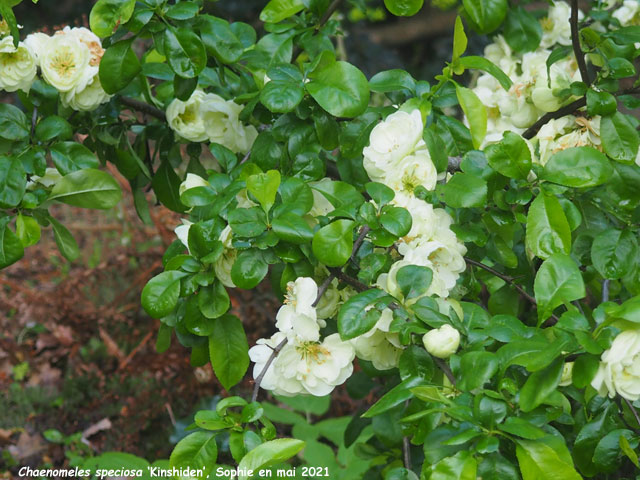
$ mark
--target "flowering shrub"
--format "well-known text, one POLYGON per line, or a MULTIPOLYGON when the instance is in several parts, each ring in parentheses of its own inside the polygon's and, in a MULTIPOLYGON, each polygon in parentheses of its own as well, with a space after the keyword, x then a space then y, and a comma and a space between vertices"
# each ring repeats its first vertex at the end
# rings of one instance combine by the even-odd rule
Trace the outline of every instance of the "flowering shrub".
MULTIPOLYGON (((390 480, 639 478, 637 447, 640 442, 640 259, 638 248, 640 173, 638 119, 628 113, 639 106, 636 60, 640 38, 636 0, 594 2, 582 11, 560 0, 543 13, 502 0, 463 0, 455 26, 451 60, 431 84, 399 69, 381 72, 368 79, 334 47, 341 0, 270 0, 259 15, 265 31, 205 14, 206 1, 98 0, 91 10, 90 27, 21 35, 8 3, 0 3, 6 36, 0 40, 0 89, 17 93, 21 106, 0 104, 0 268, 15 263, 49 226, 64 257, 73 261, 80 252, 70 232, 48 212, 54 202, 99 209, 112 208, 121 198, 120 184, 100 168, 110 161, 129 182, 140 219, 149 221, 148 189, 159 203, 185 216, 163 258, 164 271, 150 279, 141 294, 142 307, 161 323, 156 348, 163 353, 175 337, 189 350, 194 367, 210 363, 220 384, 230 392, 250 372, 254 380, 253 397, 230 396, 195 417, 194 431, 176 445, 169 466, 231 472, 235 461, 242 477, 284 463, 327 468, 332 478, 382 478, 390 480), (257 402, 262 389, 293 405, 310 406, 342 385, 356 399, 371 393, 375 401, 349 419, 336 419, 334 430, 289 421, 275 407, 257 402), (228 288, 252 289, 268 277, 282 302, 270 335, 249 346, 242 320, 231 313, 228 288), (465 30, 490 35, 484 56, 465 55, 468 41, 465 30), (295 424, 288 439, 273 423, 295 424), (465 87, 467 70, 479 74, 465 87), (337 450, 317 440, 323 435, 337 450)), ((421 10, 422 0, 384 0, 390 14, 409 17, 421 10)))

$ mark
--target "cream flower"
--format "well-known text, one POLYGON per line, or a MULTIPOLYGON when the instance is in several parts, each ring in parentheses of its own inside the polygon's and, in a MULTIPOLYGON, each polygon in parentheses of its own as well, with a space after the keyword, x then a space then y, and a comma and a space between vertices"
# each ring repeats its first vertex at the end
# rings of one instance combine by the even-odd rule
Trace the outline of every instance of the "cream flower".
POLYGON ((112 95, 107 94, 102 87, 98 75, 95 75, 85 88, 79 92, 71 91, 61 93, 61 100, 62 104, 71 108, 77 111, 92 111, 99 107, 102 104, 108 102, 112 95))
POLYGON ((620 22, 621 26, 637 25, 640 24, 640 19, 638 14, 640 11, 640 3, 636 0, 624 0, 623 5, 612 13, 612 17, 616 18, 620 22))
POLYGON ((61 92, 68 92, 74 89, 78 91, 84 89, 97 72, 97 67, 90 65, 91 55, 88 47, 72 35, 59 34, 52 37, 45 45, 40 62, 40 66, 44 79, 51 85, 61 92))
POLYGON ((223 252, 214 264, 214 269, 216 276, 224 286, 234 288, 235 284, 231 278, 231 270, 236 259, 237 255, 237 250, 232 247, 232 231, 230 226, 226 226, 222 231, 218 239, 222 242, 224 248, 223 252))
POLYGON ((370 331, 351 340, 352 345, 354 346, 357 357, 372 362, 374 367, 379 370, 386 370, 397 367, 403 348, 399 340, 398 334, 389 332, 390 325, 393 319, 393 315, 391 309, 385 309, 381 314, 380 318, 376 324, 370 331))
POLYGON ((614 340, 610 348, 602 354, 599 368, 591 384, 598 392, 600 396, 608 395, 611 399, 617 394, 632 402, 640 399, 640 330, 628 330, 619 334, 614 340))
POLYGON ((460 341, 460 334, 457 329, 448 324, 444 324, 440 328, 429 331, 423 337, 424 346, 428 353, 438 358, 445 359, 449 357, 457 351, 460 341))
POLYGON ((13 38, 9 36, 0 40, 0 90, 4 90, 8 92, 13 92, 20 90, 28 93, 31 86, 35 78, 37 68, 36 59, 30 48, 25 43, 19 42, 17 49, 13 43, 13 38))
POLYGON ((421 149, 406 157, 399 162, 396 168, 388 172, 387 177, 383 182, 395 191, 405 191, 411 194, 416 187, 421 186, 430 191, 434 190, 436 185, 438 176, 437 171, 427 148, 421 148, 421 149))
POLYGON ((29 181, 26 185, 26 189, 30 189, 34 188, 36 183, 48 188, 54 185, 59 180, 63 177, 56 168, 52 168, 48 167, 45 171, 45 175, 43 176, 32 175, 29 181))
POLYGON ((558 386, 568 386, 572 384, 572 373, 574 365, 574 362, 565 362, 562 372, 561 379, 558 386))
POLYGON ((364 157, 363 164, 365 169, 372 180, 377 181, 382 178, 402 160, 416 150, 424 145, 422 138, 424 127, 420 111, 416 109, 410 113, 398 111, 390 115, 382 122, 375 126, 370 135, 370 142, 363 152, 364 157))
POLYGON ((189 250, 188 240, 188 236, 191 225, 194 223, 185 219, 181 219, 182 225, 180 225, 174 229, 175 234, 185 247, 189 250))
POLYGON ((47 44, 52 38, 44 33, 40 32, 35 32, 30 34, 26 37, 24 42, 31 50, 35 57, 37 66, 40 66, 40 62, 47 44))
POLYGON ((201 104, 206 99, 206 94, 201 90, 195 90, 189 99, 185 101, 174 99, 167 108, 166 113, 168 124, 174 131, 184 138, 193 142, 201 142, 206 141, 208 137, 203 118, 200 111, 201 104))
POLYGON ((181 195, 186 191, 193 188, 204 186, 208 186, 210 183, 198 175, 190 173, 187 173, 185 180, 180 184, 179 189, 179 195, 181 195))
MULTIPOLYGON (((342 384, 353 372, 353 361, 355 354, 353 347, 349 342, 343 342, 337 333, 329 336, 322 342, 310 342, 288 341, 268 369, 261 384, 262 387, 277 394, 288 396, 294 396, 300 394, 309 394, 317 396, 327 395, 338 385, 342 384)), ((277 332, 270 340, 260 339, 255 346, 249 350, 249 356, 255 363, 253 373, 255 378, 263 371, 274 347, 287 337, 283 332, 277 332)))
POLYGON ((313 304, 318 294, 318 289, 317 285, 313 279, 308 277, 299 277, 293 282, 287 283, 287 293, 285 297, 285 303, 279 310, 276 316, 276 326, 280 331, 285 333, 290 340, 295 338, 301 341, 319 341, 319 335, 320 325, 317 319, 317 315, 316 310, 313 304))
POLYGON ((411 214, 412 220, 412 226, 407 236, 403 238, 403 242, 408 242, 417 237, 431 238, 435 231, 437 223, 433 206, 426 202, 404 192, 397 192, 392 202, 396 206, 404 208, 411 214))
MULTIPOLYGON (((571 12, 570 6, 565 1, 557 1, 549 8, 547 17, 541 19, 541 24, 543 31, 543 35, 540 45, 545 48, 550 47, 557 44, 562 45, 571 45, 571 32, 569 19, 571 12)), ((579 12, 579 20, 583 17, 582 12, 579 12)))

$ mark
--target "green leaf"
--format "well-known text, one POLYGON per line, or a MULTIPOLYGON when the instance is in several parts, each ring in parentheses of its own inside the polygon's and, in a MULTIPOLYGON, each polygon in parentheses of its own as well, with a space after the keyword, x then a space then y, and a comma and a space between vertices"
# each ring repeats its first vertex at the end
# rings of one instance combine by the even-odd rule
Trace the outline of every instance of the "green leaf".
POLYGON ((444 200, 447 205, 456 208, 484 207, 487 201, 487 182, 483 179, 475 175, 468 173, 455 173, 443 188, 444 192, 444 200))
POLYGON ((201 469, 206 477, 212 472, 216 463, 218 453, 215 433, 207 431, 198 431, 188 435, 177 443, 171 454, 169 461, 170 467, 178 469, 186 468, 195 469, 201 469))
POLYGON ((270 0, 261 12, 259 17, 261 21, 271 23, 277 23, 294 15, 304 9, 304 2, 301 0, 270 0))
POLYGON ((373 328, 379 319, 380 313, 376 311, 372 312, 376 314, 369 314, 365 309, 370 305, 382 300, 391 300, 392 298, 384 291, 377 289, 371 289, 360 293, 350 298, 342 305, 338 314, 338 330, 342 339, 347 340, 351 339, 368 332, 373 328))
POLYGON ((638 244, 636 236, 631 230, 623 230, 609 229, 603 231, 595 237, 591 249, 591 257, 593 265, 602 276, 607 279, 616 280, 625 276, 631 271, 634 266, 634 262, 632 260, 636 258, 638 250, 638 244))
POLYGON ((243 209, 239 208, 231 211, 228 216, 229 224, 234 234, 243 237, 256 237, 267 229, 265 213, 258 207, 252 207, 247 209, 243 209))
POLYGON ((245 473, 249 470, 256 472, 265 467, 282 463, 295 455, 305 447, 305 442, 297 439, 289 438, 281 438, 269 441, 258 446, 245 455, 240 462, 238 466, 240 473, 237 480, 246 480, 250 477, 245 473))
POLYGON ((301 101, 304 95, 304 90, 301 84, 289 82, 282 82, 273 80, 266 84, 260 93, 260 102, 270 111, 276 113, 286 113, 291 111, 296 108, 301 101))
POLYGON ((528 440, 535 440, 543 437, 548 434, 540 428, 532 424, 528 421, 518 417, 508 417, 503 424, 498 425, 497 428, 502 431, 528 440))
POLYGON ((101 209, 109 209, 116 205, 120 200, 122 196, 122 192, 117 182, 112 176, 105 172, 94 169, 86 169, 72 172, 66 175, 56 182, 50 194, 49 199, 75 206, 86 208, 101 209))
POLYGON ((623 453, 628 457, 637 468, 640 468, 640 463, 638 458, 638 454, 635 451, 631 446, 629 442, 625 436, 621 436, 619 440, 620 448, 623 453))
POLYGON ((370 94, 367 80, 363 73, 356 67, 347 62, 337 61, 324 68, 309 75, 310 81, 305 84, 306 90, 322 108, 333 116, 353 118, 363 113, 368 106, 370 94))
POLYGON ((392 206, 393 205, 387 205, 383 207, 379 220, 381 224, 386 231, 397 237, 402 237, 408 234, 411 229, 412 223, 412 218, 410 213, 405 208, 392 206))
POLYGON ((106 93, 115 94, 128 86, 141 71, 141 65, 136 55, 131 47, 133 39, 126 39, 115 43, 107 48, 100 62, 99 71, 99 76, 100 82, 106 93))
POLYGON ((242 323, 236 316, 230 315, 224 315, 215 321, 213 332, 209 338, 209 348, 211 364, 218 379, 223 386, 227 391, 241 380, 246 372, 249 365, 248 346, 247 340, 242 323))
POLYGON ((170 6, 166 11, 165 15, 169 18, 176 20, 184 20, 192 18, 198 13, 199 7, 197 3, 195 3, 184 1, 180 2, 170 6))
POLYGON ((215 319, 220 317, 228 311, 230 304, 230 300, 227 292, 224 286, 221 282, 217 281, 210 285, 202 288, 201 288, 198 294, 198 303, 200 311, 206 318, 215 319))
POLYGON ((371 418, 377 416, 410 399, 413 398, 414 395, 411 389, 422 384, 424 381, 421 377, 416 376, 401 382, 386 393, 372 406, 361 416, 365 418, 371 418))
POLYGON ((504 29, 504 37, 509 46, 518 52, 527 52, 536 50, 538 47, 542 38, 542 28, 539 21, 530 13, 523 8, 519 6, 516 8, 510 9, 507 14, 504 29))
POLYGON ((535 296, 538 307, 538 319, 540 323, 549 318, 556 307, 562 304, 567 304, 571 301, 581 299, 586 295, 584 283, 580 271, 572 258, 564 254, 556 253, 545 260, 538 271, 535 278, 534 287, 535 296))
POLYGON ((22 200, 25 193, 26 183, 26 174, 20 160, 14 157, 10 157, 0 156, 0 207, 5 208, 9 208, 16 207, 22 200))
POLYGON ((41 120, 37 125, 35 130, 36 138, 42 142, 48 142, 57 138, 61 140, 65 140, 69 138, 73 135, 73 130, 70 124, 63 118, 55 115, 51 115, 41 120))
POLYGON ((167 28, 164 33, 164 48, 168 63, 172 70, 178 75, 185 78, 193 78, 199 75, 206 65, 207 58, 205 46, 199 36, 192 30, 185 27, 176 29, 167 28))
POLYGON ((402 380, 406 380, 412 377, 418 377, 422 379, 426 382, 429 382, 433 376, 434 372, 434 363, 432 357, 427 353, 425 349, 415 345, 409 345, 403 352, 400 358, 398 366, 400 377, 402 380))
POLYGON ((275 202, 276 195, 281 181, 281 176, 279 171, 275 170, 268 170, 267 172, 249 176, 246 180, 248 190, 258 201, 262 206, 265 212, 267 214, 275 202))
POLYGON ((60 252, 66 260, 72 261, 79 257, 80 251, 76 241, 68 229, 55 219, 52 217, 48 217, 53 229, 55 242, 60 252))
POLYGON ((168 161, 163 161, 156 171, 151 182, 155 195, 162 204, 171 210, 177 212, 185 212, 185 206, 181 203, 179 193, 179 188, 181 181, 168 161))
POLYGON ((598 186, 607 182, 613 173, 613 169, 609 161, 606 156, 594 148, 585 146, 586 147, 573 147, 558 152, 551 156, 544 168, 541 178, 550 182, 570 187, 582 188, 598 186))
POLYGON ((464 27, 461 19, 458 15, 455 21, 454 32, 453 47, 452 62, 454 62, 463 55, 467 48, 468 40, 466 35, 464 31, 464 27))
POLYGON ((143 289, 141 296, 141 303, 146 312, 153 318, 161 318, 166 316, 174 310, 177 304, 180 293, 180 280, 187 275, 187 273, 175 270, 163 272, 149 280, 143 289))
POLYGON ((66 175, 74 171, 91 168, 98 168, 100 163, 92 151, 83 145, 72 141, 55 143, 50 149, 51 158, 56 168, 62 175, 66 175))
POLYGON ((353 230, 354 222, 350 220, 342 219, 333 222, 319 229, 314 235, 312 243, 312 247, 313 253, 319 261, 330 267, 336 267, 344 265, 348 260, 351 254, 353 246, 353 230))
POLYGON ((616 111, 613 115, 609 115, 601 117, 600 133, 603 149, 608 156, 615 160, 623 162, 634 162, 640 146, 640 136, 635 127, 626 115, 616 111))
MULTIPOLYGON (((593 89, 589 89, 586 94, 587 104, 587 110, 588 114, 593 116, 598 115, 610 115, 615 113, 617 109, 617 102, 615 98, 612 94, 605 91, 597 91, 593 89)), ((603 118, 601 120, 601 134, 602 132, 602 122, 603 118)))
POLYGON ((541 370, 532 373, 523 386, 520 392, 520 397, 519 401, 522 412, 530 412, 545 401, 556 389, 561 379, 564 362, 562 358, 557 358, 551 365, 541 370))
POLYGON ((109 37, 117 26, 126 22, 130 19, 134 11, 136 0, 98 0, 94 5, 91 10, 89 18, 89 24, 92 31, 99 37, 109 37))
POLYGON ((512 132, 508 131, 503 134, 503 141, 489 145, 485 150, 485 153, 489 164, 492 168, 507 177, 518 179, 526 179, 531 169, 532 162, 531 153, 527 144, 521 136, 512 132))
POLYGON ((13 43, 14 47, 18 47, 20 39, 20 35, 18 26, 16 18, 14 13, 12 9, 13 6, 18 4, 22 0, 13 1, 4 0, 0 2, 0 14, 5 22, 8 24, 10 32, 13 38, 13 43))
POLYGON ((410 74, 404 70, 396 69, 383 71, 373 76, 369 81, 369 86, 372 91, 384 93, 406 89, 410 91, 414 91, 416 82, 410 74))
POLYGON ((497 66, 486 58, 478 56, 467 56, 459 59, 459 65, 463 66, 466 69, 476 69, 484 71, 496 78, 503 88, 508 91, 513 83, 509 77, 497 66))
POLYGON ((480 33, 487 34, 497 29, 502 23, 507 12, 507 0, 463 0, 463 4, 464 10, 473 27, 480 33))
POLYGON ((396 280, 405 299, 407 300, 421 296, 426 292, 430 285, 434 274, 430 268, 416 265, 407 265, 398 269, 396 276, 396 280))
POLYGON ((227 64, 235 62, 240 58, 244 50, 244 48, 240 40, 233 31, 227 21, 208 15, 198 15, 198 24, 200 31, 202 41, 207 51, 222 63, 227 64))
POLYGON ((365 184, 365 188, 367 192, 372 199, 378 206, 382 206, 390 202, 395 197, 395 193, 392 189, 381 183, 373 182, 369 182, 365 184))
POLYGON ((592 355, 580 355, 574 363, 572 371, 572 384, 578 388, 584 388, 591 383, 599 367, 599 357, 592 355))
POLYGON ((386 7, 393 15, 400 16, 412 16, 416 14, 423 6, 424 0, 383 0, 386 7))
POLYGON ((21 140, 29 136, 30 130, 30 125, 24 113, 19 109, 13 105, 6 103, 0 103, 0 137, 9 140, 21 140))
POLYGON ((268 265, 259 251, 254 249, 241 252, 237 257, 231 269, 231 278, 233 282, 237 287, 245 289, 251 289, 257 286, 268 273, 268 265))
POLYGON ((572 464, 571 459, 563 440, 561 437, 543 437, 553 439, 550 445, 542 440, 517 440, 516 452, 523 480, 582 480, 582 478, 576 471, 572 464))
POLYGON ((303 244, 311 241, 314 235, 306 220, 296 214, 287 212, 274 219, 272 223, 273 232, 281 239, 288 242, 296 244, 303 244))
POLYGON ((469 451, 460 451, 453 456, 447 457, 436 463, 428 480, 477 480, 477 461, 469 451))
POLYGON ((562 253, 569 254, 571 249, 571 231, 567 219, 560 203, 555 196, 546 194, 541 192, 532 203, 527 216, 526 235, 526 246, 535 255, 544 260, 555 253, 562 253))
POLYGON ((474 92, 470 89, 456 84, 456 94, 460 105, 469 123, 473 144, 475 148, 479 148, 485 137, 487 129, 487 113, 486 108, 474 92))
POLYGON ((463 391, 469 391, 484 387, 485 383, 489 381, 498 370, 499 366, 499 362, 498 358, 494 353, 485 351, 472 351, 464 354, 461 358, 460 363, 461 379, 457 386, 463 391))
POLYGON ((16 234, 25 248, 37 244, 41 236, 41 228, 37 221, 32 217, 19 214, 16 219, 16 234))
POLYGON ((0 269, 4 268, 12 264, 21 259, 24 255, 24 249, 23 244, 15 233, 10 229, 8 225, 11 219, 10 217, 0 218, 0 269))

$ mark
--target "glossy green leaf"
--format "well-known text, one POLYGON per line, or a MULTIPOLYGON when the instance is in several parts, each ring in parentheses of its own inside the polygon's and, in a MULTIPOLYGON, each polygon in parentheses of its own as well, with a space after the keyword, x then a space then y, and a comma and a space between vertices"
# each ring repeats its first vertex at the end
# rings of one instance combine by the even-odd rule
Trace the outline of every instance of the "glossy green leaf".
POLYGON ((89 24, 92 31, 99 37, 109 37, 117 26, 128 21, 131 17, 134 11, 135 4, 135 0, 98 0, 92 7, 89 18, 89 24))
POLYGON ((55 143, 50 149, 51 158, 56 168, 62 175, 66 175, 74 171, 85 169, 95 169, 99 167, 100 163, 93 152, 83 145, 72 141, 55 143))
POLYGON ((270 0, 260 13, 260 20, 264 22, 277 23, 294 15, 304 9, 304 2, 301 0, 270 0))
POLYGON ((635 234, 630 230, 622 230, 610 229, 602 232, 596 236, 592 244, 591 251, 591 257, 593 265, 600 274, 605 278, 614 280, 622 278, 630 272, 634 265, 631 259, 635 259, 638 252, 638 242, 635 234))
POLYGON ((449 180, 444 187, 444 200, 447 205, 456 208, 484 207, 487 201, 487 182, 483 179, 471 173, 455 173, 449 180))
POLYGON ((379 72, 369 80, 369 86, 372 91, 383 93, 407 89, 405 90, 414 91, 416 83, 412 76, 404 70, 397 69, 379 72))
POLYGON ((312 240, 314 235, 313 231, 305 219, 300 216, 293 213, 284 213, 273 220, 272 224, 273 232, 280 238, 285 241, 296 244, 303 244, 312 240))
POLYGON ((237 257, 231 269, 231 278, 233 282, 237 287, 245 289, 251 289, 259 284, 268 272, 268 265, 259 251, 255 250, 247 250, 240 253, 237 257))
POLYGON ((580 188, 592 187, 600 185, 607 182, 613 173, 613 169, 609 161, 606 156, 594 148, 585 146, 586 147, 571 147, 553 154, 546 164, 542 173, 541 178, 550 182, 566 186, 580 188))
POLYGON ((30 125, 24 113, 19 109, 13 105, 6 103, 0 103, 0 137, 9 140, 20 140, 26 138, 30 132, 30 125))
POLYGON ((193 78, 199 75, 206 65, 207 58, 205 46, 199 36, 192 30, 185 27, 176 29, 167 28, 164 33, 164 48, 168 63, 172 70, 178 75, 185 78, 193 78))
POLYGON ((475 148, 479 148, 483 142, 487 131, 487 113, 486 108, 475 93, 471 89, 456 85, 456 94, 460 105, 468 122, 471 133, 473 144, 475 148))
POLYGON ((284 462, 298 453, 305 447, 305 442, 297 439, 289 438, 279 438, 279 439, 268 441, 258 446, 249 452, 243 457, 238 466, 240 473, 237 480, 246 480, 250 477, 246 473, 248 470, 257 471, 262 468, 284 462))
POLYGON ((557 437, 551 437, 554 441, 549 444, 541 440, 517 440, 516 452, 523 480, 582 480, 582 478, 576 471, 572 464, 570 455, 562 439, 557 437))
POLYGON ((37 221, 32 217, 19 214, 16 218, 16 234, 25 248, 37 244, 41 236, 41 228, 37 221))
POLYGON ((26 174, 20 160, 15 157, 10 157, 0 156, 0 207, 5 208, 9 208, 16 207, 22 200, 25 193, 26 183, 26 174))
POLYGON ((356 117, 365 111, 368 105, 370 95, 368 81, 362 72, 356 67, 346 62, 338 61, 310 75, 310 81, 305 84, 306 90, 321 107, 332 115, 339 117, 356 117))
POLYGON ((640 145, 640 137, 633 123, 623 114, 616 111, 613 115, 609 115, 601 117, 600 130, 600 134, 602 141, 602 146, 606 154, 613 159, 618 161, 631 163, 635 161, 640 145))
POLYGON ((342 305, 338 314, 338 330, 342 339, 347 340, 351 339, 368 332, 373 328, 379 319, 379 312, 374 311, 370 315, 365 309, 370 305, 382 300, 393 299, 385 292, 378 289, 370 289, 353 296, 342 305))
POLYGON ((2 217, 0 220, 0 269, 4 268, 14 263, 22 258, 24 254, 24 249, 23 244, 16 234, 10 229, 8 225, 11 219, 10 217, 2 217))
POLYGON ((541 192, 532 203, 527 216, 526 235, 526 246, 535 255, 543 259, 547 258, 555 253, 562 253, 569 254, 571 247, 571 231, 566 217, 559 201, 555 196, 546 194, 541 192))
POLYGON ((154 318, 161 318, 167 315, 173 311, 177 304, 180 292, 180 280, 187 275, 187 273, 175 270, 171 271, 166 271, 159 274, 154 277, 147 283, 143 289, 141 297, 142 306, 149 315, 154 318))
POLYGON ((100 82, 105 92, 112 94, 116 93, 128 86, 141 71, 141 65, 136 55, 131 47, 132 43, 132 39, 127 39, 115 43, 107 48, 100 62, 99 71, 99 76, 100 82))
POLYGON ((213 432, 205 431, 198 431, 188 435, 177 443, 172 452, 169 460, 171 468, 181 469, 185 468, 198 469, 204 472, 206 476, 213 472, 216 462, 218 453, 215 435, 213 432))
POLYGON ((508 11, 506 18, 504 30, 504 37, 509 46, 518 52, 527 52, 536 50, 538 47, 542 38, 543 31, 539 21, 533 15, 523 8, 519 6, 508 11))
POLYGON ((485 149, 485 153, 490 166, 503 175, 510 178, 523 179, 527 178, 531 169, 532 162, 531 153, 527 144, 521 136, 512 132, 507 131, 503 135, 502 141, 490 145, 485 149))
POLYGON ((198 24, 200 31, 202 41, 207 51, 221 62, 226 64, 236 62, 243 53, 244 49, 240 39, 236 36, 228 22, 222 19, 208 15, 198 15, 198 24))
POLYGON ((55 242, 60 252, 66 260, 72 261, 80 256, 80 251, 77 243, 70 231, 62 224, 52 217, 48 217, 49 220, 53 229, 55 242))
POLYGON ((555 391, 561 379, 564 362, 562 358, 557 358, 553 363, 544 369, 532 373, 523 386, 520 392, 520 397, 519 401, 522 412, 529 412, 541 404, 555 391))
POLYGON ((481 387, 492 378, 494 374, 498 371, 499 365, 498 357, 494 353, 483 351, 474 351, 463 354, 460 363, 461 378, 458 386, 461 390, 466 391, 474 390, 481 387))
POLYGON ((399 16, 412 16, 419 12, 423 5, 424 0, 384 0, 385 5, 389 11, 394 15, 399 16))
POLYGON ((66 175, 56 182, 50 194, 49 199, 75 206, 86 208, 103 209, 109 209, 116 205, 122 197, 122 192, 119 185, 115 179, 107 173, 100 170, 92 169, 85 169, 72 172, 66 175))
POLYGON ((397 271, 396 280, 399 287, 405 300, 413 299, 422 295, 426 292, 430 285, 434 274, 430 268, 416 265, 407 265, 402 267, 397 271))
POLYGON ((43 118, 39 123, 38 123, 35 130, 36 138, 42 142, 48 142, 54 139, 65 140, 69 139, 73 134, 73 128, 66 120, 61 117, 54 115, 43 118))
POLYGON ((276 196, 281 180, 280 172, 276 170, 270 170, 265 173, 261 173, 249 176, 246 180, 248 190, 258 201, 262 206, 265 212, 268 213, 275 201, 276 196))
POLYGON ((502 24, 507 12, 507 4, 506 0, 463 0, 463 4, 464 10, 473 27, 480 33, 486 34, 496 30, 502 24))
POLYGON ((408 234, 411 229, 412 223, 412 218, 410 213, 405 208, 386 205, 382 210, 379 220, 384 229, 388 232, 397 237, 402 237, 408 234))
POLYGON ((230 306, 230 301, 229 296, 224 286, 221 282, 217 281, 212 284, 201 289, 198 294, 198 303, 200 311, 206 318, 213 319, 220 317, 227 312, 230 306))
POLYGON ((246 372, 249 365, 248 346, 247 340, 242 323, 236 316, 230 315, 225 315, 215 320, 213 331, 209 338, 209 349, 211 364, 218 379, 223 386, 227 391, 241 380, 246 372))
POLYGON ((538 305, 538 317, 539 323, 550 317, 554 309, 559 305, 583 298, 586 294, 584 284, 580 270, 572 258, 564 254, 556 253, 545 260, 538 271, 536 275, 534 286, 535 297, 538 305))
POLYGON ((414 396, 411 389, 422 384, 425 381, 420 377, 416 376, 403 381, 384 394, 378 401, 365 412, 362 416, 366 418, 373 418, 410 399, 414 396))
POLYGON ((312 243, 312 247, 313 253, 319 261, 328 266, 335 267, 344 265, 348 260, 351 254, 353 246, 353 230, 354 222, 350 220, 342 219, 333 222, 319 229, 314 235, 312 243))

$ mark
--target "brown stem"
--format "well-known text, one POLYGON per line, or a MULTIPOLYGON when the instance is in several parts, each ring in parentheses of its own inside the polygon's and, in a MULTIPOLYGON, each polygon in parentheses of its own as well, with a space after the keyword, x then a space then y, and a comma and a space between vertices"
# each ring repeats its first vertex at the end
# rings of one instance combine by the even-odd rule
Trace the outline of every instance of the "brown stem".
POLYGON ((556 111, 547 113, 539 119, 522 134, 523 138, 530 139, 534 137, 537 134, 541 127, 548 123, 550 120, 559 118, 573 113, 586 105, 586 97, 582 97, 572 102, 556 111))
POLYGON ((338 8, 342 2, 342 0, 334 0, 327 9, 321 19, 319 24, 316 28, 316 30, 320 30, 321 27, 329 20, 332 15, 338 8))
POLYGON ((432 357, 435 362, 437 365, 448 379, 452 385, 456 385, 456 379, 448 364, 444 361, 441 359, 437 357, 432 357))
POLYGON ((640 415, 633 405, 632 402, 627 399, 623 397, 622 397, 624 401, 627 405, 631 411, 635 419, 639 426, 640 426, 640 415))
POLYGON ((609 279, 605 279, 602 284, 602 301, 603 303, 609 301, 609 297, 610 281, 609 279))
POLYGON ((259 390, 261 383, 269 368, 279 353, 289 340, 285 337, 273 350, 265 365, 263 369, 255 380, 254 388, 252 396, 252 402, 256 401, 258 396, 259 390))
POLYGON ((144 113, 148 114, 161 120, 166 121, 166 117, 165 112, 158 108, 145 102, 130 97, 126 97, 122 96, 124 97, 120 97, 120 102, 125 105, 131 108, 144 113))
MULTIPOLYGON (((516 283, 513 278, 494 269, 482 263, 467 257, 464 257, 466 262, 471 265, 475 266, 484 270, 488 272, 501 279, 513 287, 524 297, 530 302, 537 308, 537 304, 536 299, 527 292, 521 286, 516 283)), ((551 326, 558 322, 558 318, 554 315, 552 315, 550 321, 546 321, 546 326, 551 326)))
POLYGON ((578 0, 571 0, 571 11, 570 20, 572 43, 574 54, 576 58, 583 82, 590 86, 589 76, 585 60, 585 55, 581 48, 578 23, 578 15, 579 11, 578 0))
POLYGON ((411 460, 410 443, 409 438, 405 436, 404 438, 403 436, 403 450, 404 466, 407 470, 411 470, 411 460))

